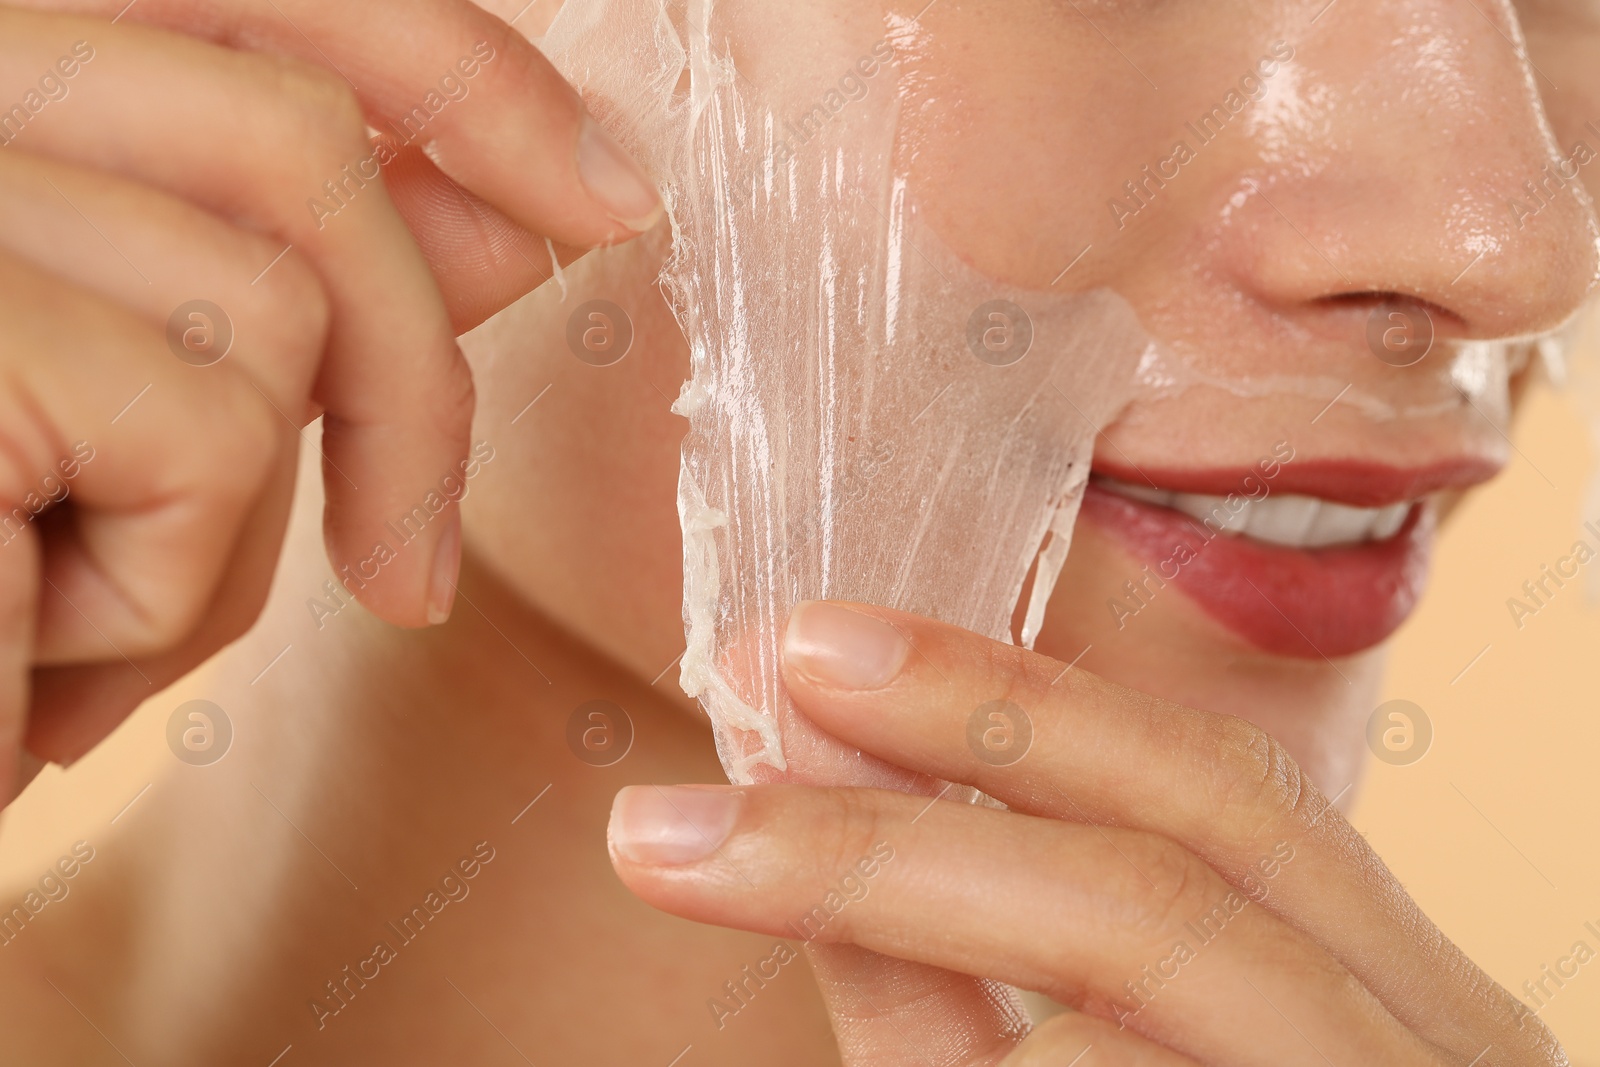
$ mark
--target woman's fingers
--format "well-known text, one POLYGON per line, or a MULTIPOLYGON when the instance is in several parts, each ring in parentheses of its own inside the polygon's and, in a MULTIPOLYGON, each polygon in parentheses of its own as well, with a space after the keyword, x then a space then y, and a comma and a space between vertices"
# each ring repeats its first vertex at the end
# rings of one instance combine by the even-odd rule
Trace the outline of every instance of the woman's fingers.
POLYGON ((108 648, 100 661, 34 669, 31 709, 24 741, 27 750, 54 763, 68 764, 79 758, 114 729, 130 709, 191 671, 223 646, 241 636, 254 624, 270 590, 293 500, 300 438, 290 427, 279 428, 278 459, 252 509, 241 524, 220 583, 212 591, 198 624, 179 642, 152 655, 129 661, 108 648))
POLYGON ((301 0, 115 3, 41 0, 0 9, 0 88, 28 104, 7 114, 0 178, 0 271, 9 285, 4 358, 20 368, 7 377, 4 503, 28 507, 0 600, 8 656, 0 686, 0 756, 9 768, 31 696, 30 744, 59 760, 78 756, 140 698, 245 629, 259 609, 279 546, 301 426, 323 414, 328 551, 345 584, 375 613, 406 626, 441 621, 452 605, 461 544, 456 503, 473 408, 472 381, 453 337, 549 277, 552 257, 631 236, 660 218, 661 201, 638 167, 589 120, 580 100, 527 41, 466 0, 406 0, 383 11, 301 0), (52 508, 28 488, 40 465, 74 463, 70 504, 52 508), (94 466, 74 451, 82 425, 95 428, 94 466), (403 188, 404 214, 386 192, 385 163, 403 188))
POLYGON ((120 23, 146 23, 229 46, 269 51, 320 66, 347 85, 380 138, 296 192, 295 208, 319 229, 333 226, 370 183, 385 184, 426 255, 459 335, 551 278, 547 238, 555 242, 563 264, 596 245, 625 240, 653 225, 663 214, 658 192, 643 171, 590 120, 580 99, 528 40, 466 0, 414 0, 385 6, 382 19, 359 5, 264 0, 201 3, 145 0, 130 9, 123 0, 25 0, 20 6, 110 18, 126 10, 120 23))
POLYGON ((223 361, 203 375, 172 355, 163 328, 0 250, 0 382, 0 542, 0 574, 6 674, 0 681, 0 761, 9 773, 15 767, 29 674, 49 642, 48 659, 58 662, 126 661, 167 650, 195 631, 245 524, 291 433, 243 369, 223 361))
POLYGON ((1309 938, 1250 901, 1187 851, 1158 835, 1094 827, 875 790, 780 787, 642 787, 624 789, 615 802, 610 830, 613 861, 625 883, 647 902, 683 917, 809 941, 839 942, 1044 992, 1204 1062, 1246 1067, 1338 1062, 1415 1067, 1445 1062, 1390 1015, 1356 979, 1309 938))
POLYGON ((196 367, 193 376, 204 376, 212 359, 245 370, 271 402, 286 411, 285 423, 296 426, 309 415, 305 404, 326 344, 330 311, 317 275, 300 253, 291 249, 264 275, 260 267, 283 251, 282 244, 269 237, 233 226, 199 207, 149 186, 95 169, 20 152, 6 152, 0 159, 0 246, 41 270, 124 307, 165 332, 177 311, 203 293, 224 317, 194 307, 177 316, 178 330, 172 341, 196 367))
MULTIPOLYGON (((315 277, 297 256, 287 256, 273 277, 251 286, 250 273, 273 252, 269 239, 231 227, 191 205, 140 185, 38 157, 9 153, 0 159, 0 246, 39 270, 128 309, 144 322, 143 331, 167 341, 152 358, 202 396, 211 379, 235 378, 242 369, 267 415, 292 410, 303 417, 306 395, 320 359, 327 321, 326 305, 315 277), (197 292, 208 292, 227 317, 218 323, 212 310, 195 311, 185 331, 210 331, 195 340, 227 345, 225 361, 211 366, 184 366, 166 336, 169 318, 197 292), (105 235, 84 223, 84 217, 100 219, 105 235)), ((179 541, 166 559, 152 558, 149 538, 128 538, 127 518, 149 503, 137 483, 104 483, 80 455, 74 465, 88 475, 76 483, 70 525, 56 525, 45 556, 45 596, 40 600, 34 663, 94 662, 112 654, 108 640, 133 657, 192 630, 207 607, 227 557, 225 541, 212 554, 194 554, 192 545, 179 541), (153 635, 127 631, 129 613, 164 622, 153 635)), ((145 395, 96 436, 102 451, 116 442, 115 427, 143 420, 145 395)), ((276 414, 274 436, 292 446, 297 428, 287 414, 276 414)), ((258 482, 245 468, 237 472, 242 490, 253 491, 258 482)), ((128 379, 127 404, 147 384, 128 379)), ((223 351, 193 353, 201 362, 223 351)), ((85 454, 94 453, 95 442, 84 441, 85 454)))
MULTIPOLYGON (((325 410, 327 537, 332 560, 364 603, 390 622, 419 626, 449 614, 459 549, 454 502, 433 508, 441 478, 457 474, 466 453, 473 401, 472 382, 429 268, 379 181, 350 187, 350 200, 325 226, 306 209, 307 199, 370 151, 362 111, 339 76, 289 60, 231 51, 147 28, 0 9, 0 69, 48 69, 74 37, 94 51, 74 79, 70 105, 43 112, 23 131, 29 151, 76 165, 101 166, 113 159, 120 173, 274 236, 306 258, 321 280, 333 316, 314 396, 325 410), (395 535, 420 508, 429 521, 413 523, 414 537, 395 535)), ((269 274, 277 265, 268 259, 251 279, 269 274)))
MULTIPOLYGON (((453 326, 458 334, 466 332, 552 277, 551 244, 527 231, 503 213, 443 173, 419 148, 400 148, 384 168, 384 180, 395 205, 405 219, 440 286, 453 326)), ((555 245, 559 263, 563 266, 582 255, 582 249, 555 245)))
POLYGON ((938 777, 969 783, 1018 810, 1060 819, 1130 827, 1157 833, 1183 844, 1236 887, 1317 940, 1373 991, 1389 1010, 1423 1037, 1470 1060, 1487 1045, 1539 1054, 1557 1046, 1546 1029, 1437 930, 1356 832, 1267 733, 1241 720, 1185 708, 1110 683, 1042 656, 919 617, 868 606, 808 603, 795 610, 786 638, 785 681, 798 707, 824 730, 885 760, 938 777))
POLYGON ((204 378, 172 356, 161 329, 0 253, 0 318, 8 324, 0 343, 0 370, 8 387, 0 401, 0 435, 6 467, 0 474, 0 505, 32 537, 47 533, 33 660, 65 662, 151 654, 179 640, 194 627, 279 447, 276 415, 245 374, 222 363, 204 378), (45 511, 46 506, 70 501, 72 512, 45 511))
MULTIPOLYGON (((445 174, 528 230, 563 244, 585 247, 626 239, 651 227, 661 214, 660 197, 636 163, 590 120, 580 98, 538 50, 505 23, 467 0, 392 0, 381 7, 310 0, 144 0, 130 7, 125 0, 23 0, 23 5, 151 24, 229 45, 271 50, 327 68, 349 84, 379 132, 400 144, 426 148, 445 174)), ((338 168, 324 176, 338 185, 345 181, 338 168)), ((321 177, 301 198, 317 196, 321 177)), ((354 165, 365 153, 340 161, 354 165)))

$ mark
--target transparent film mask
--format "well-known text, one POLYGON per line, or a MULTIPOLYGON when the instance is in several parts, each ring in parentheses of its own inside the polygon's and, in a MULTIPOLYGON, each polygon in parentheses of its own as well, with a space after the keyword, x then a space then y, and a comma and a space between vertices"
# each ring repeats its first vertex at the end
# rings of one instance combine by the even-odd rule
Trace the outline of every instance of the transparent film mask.
MULTIPOLYGON (((685 564, 683 688, 709 712, 723 764, 733 781, 791 780, 938 788, 826 738, 792 708, 781 681, 780 643, 791 608, 802 600, 841 599, 924 614, 992 637, 1031 645, 1066 553, 1098 433, 1131 404, 1208 403, 1247 412, 1255 400, 1292 395, 1310 416, 1335 399, 1328 423, 1354 418, 1375 427, 1438 418, 1467 402, 1504 421, 1505 346, 1443 348, 1398 391, 1380 377, 1396 370, 1353 351, 1351 376, 1287 352, 1281 371, 1181 336, 1152 341, 1123 298, 1107 289, 1073 290, 1070 279, 1027 287, 990 278, 943 238, 911 165, 940 101, 924 68, 926 31, 917 20, 868 3, 837 17, 745 0, 670 7, 655 0, 568 0, 541 46, 584 95, 592 111, 662 184, 675 245, 661 282, 690 346, 692 373, 673 409, 689 419, 678 490, 685 564)), ((1270 144, 1273 129, 1248 133, 1270 144)))

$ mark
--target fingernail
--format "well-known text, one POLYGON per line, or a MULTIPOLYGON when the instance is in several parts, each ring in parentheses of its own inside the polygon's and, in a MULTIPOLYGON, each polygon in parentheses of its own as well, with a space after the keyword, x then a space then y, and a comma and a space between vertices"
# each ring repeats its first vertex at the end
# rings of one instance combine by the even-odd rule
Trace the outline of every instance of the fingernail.
POLYGON ((453 508, 436 549, 436 556, 430 583, 427 617, 430 625, 440 625, 448 620, 452 612, 461 560, 461 521, 459 508, 453 508))
POLYGON ((892 627, 868 615, 822 602, 804 602, 793 610, 785 635, 784 656, 789 665, 821 683, 848 689, 876 689, 885 686, 901 671, 911 647, 892 627))
POLYGON ((640 234, 651 228, 661 216, 663 206, 656 188, 634 159, 602 128, 591 117, 585 116, 578 141, 577 160, 580 176, 590 192, 614 220, 640 234))
POLYGON ((696 862, 713 853, 728 836, 737 820, 744 795, 738 790, 646 785, 621 789, 614 802, 607 837, 615 850, 631 862, 670 867, 696 862))

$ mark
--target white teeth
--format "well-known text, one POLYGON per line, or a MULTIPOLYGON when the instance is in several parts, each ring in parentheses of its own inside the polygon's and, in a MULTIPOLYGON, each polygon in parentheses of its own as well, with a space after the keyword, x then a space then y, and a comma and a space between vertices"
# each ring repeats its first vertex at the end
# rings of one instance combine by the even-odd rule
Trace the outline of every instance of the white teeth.
POLYGON ((1150 486, 1144 486, 1107 480, 1105 484, 1109 487, 1114 486, 1116 491, 1122 495, 1133 499, 1159 506, 1170 506, 1175 494, 1170 491, 1157 489, 1150 486))
POLYGON ((1246 532, 1248 536, 1277 545, 1296 546, 1305 544, 1305 538, 1317 517, 1320 505, 1316 499, 1304 496, 1286 495, 1276 499, 1268 498, 1260 503, 1274 506, 1252 506, 1249 523, 1246 532))
POLYGON ((1097 483, 1107 490, 1148 504, 1176 509, 1220 533, 1245 536, 1272 544, 1297 548, 1317 548, 1390 539, 1399 530, 1411 510, 1412 502, 1402 502, 1375 508, 1360 508, 1297 494, 1275 494, 1256 500, 1242 500, 1242 505, 1230 512, 1226 497, 1203 494, 1179 493, 1097 477, 1097 483))
POLYGON ((1395 534, 1404 523, 1410 510, 1410 503, 1403 502, 1380 508, 1372 526, 1370 537, 1374 540, 1386 540, 1395 534))
POLYGON ((1170 506, 1203 522, 1210 520, 1211 527, 1223 533, 1239 533, 1244 531, 1250 519, 1251 502, 1247 501, 1236 511, 1231 512, 1224 498, 1204 494, 1178 493, 1170 506))
POLYGON ((1357 542, 1365 539, 1376 516, 1376 509, 1352 507, 1332 502, 1320 501, 1317 513, 1305 538, 1305 543, 1310 547, 1324 547, 1335 544, 1357 542))

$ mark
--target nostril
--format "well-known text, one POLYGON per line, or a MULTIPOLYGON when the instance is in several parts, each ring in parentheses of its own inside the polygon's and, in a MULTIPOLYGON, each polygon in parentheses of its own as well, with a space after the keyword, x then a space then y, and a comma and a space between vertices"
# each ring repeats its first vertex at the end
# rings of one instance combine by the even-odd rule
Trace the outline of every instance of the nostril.
POLYGON ((1436 336, 1441 333, 1464 333, 1466 324, 1458 314, 1434 302, 1394 291, 1374 291, 1370 290, 1329 296, 1320 301, 1353 334, 1362 334, 1369 349, 1380 361, 1395 367, 1408 367, 1422 360, 1431 349, 1436 336))
POLYGON ((1404 311, 1424 312, 1437 324, 1447 323, 1464 327, 1466 322, 1459 314, 1440 304, 1414 295, 1392 290, 1368 290, 1364 291, 1337 294, 1322 298, 1318 303, 1331 310, 1349 310, 1352 318, 1359 317, 1364 319, 1380 308, 1389 307, 1404 311))

